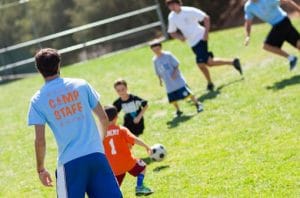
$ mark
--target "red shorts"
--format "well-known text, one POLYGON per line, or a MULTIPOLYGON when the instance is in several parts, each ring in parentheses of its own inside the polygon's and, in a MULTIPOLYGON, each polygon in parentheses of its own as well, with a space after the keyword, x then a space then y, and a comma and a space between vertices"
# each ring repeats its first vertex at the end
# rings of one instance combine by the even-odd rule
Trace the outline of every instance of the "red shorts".
MULTIPOLYGON (((135 165, 132 169, 128 171, 128 173, 135 177, 139 175, 140 173, 144 171, 146 167, 146 163, 142 160, 141 159, 137 160, 137 161, 135 165)), ((121 186, 123 180, 126 174, 125 172, 124 174, 118 175, 116 176, 119 186, 121 186)))

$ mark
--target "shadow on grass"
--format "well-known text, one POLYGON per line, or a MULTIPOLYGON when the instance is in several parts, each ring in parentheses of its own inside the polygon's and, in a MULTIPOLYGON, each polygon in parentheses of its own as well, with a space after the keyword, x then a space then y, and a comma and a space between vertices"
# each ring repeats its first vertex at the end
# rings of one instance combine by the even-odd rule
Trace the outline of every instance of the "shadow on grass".
POLYGON ((288 86, 297 85, 295 84, 300 84, 300 75, 295 75, 297 76, 294 76, 290 78, 282 80, 278 82, 276 82, 271 86, 267 86, 266 89, 276 91, 286 88, 288 86))
POLYGON ((162 166, 159 166, 153 169, 153 172, 159 172, 165 169, 170 168, 170 165, 166 165, 162 166))
POLYGON ((146 158, 141 158, 141 160, 142 160, 148 165, 154 162, 153 161, 150 157, 144 157, 146 158))
POLYGON ((204 101, 209 100, 215 99, 217 96, 221 94, 221 90, 226 87, 236 83, 240 82, 244 80, 244 78, 242 78, 237 80, 236 80, 222 85, 218 87, 213 91, 208 92, 199 97, 198 100, 199 101, 203 103, 204 101))
POLYGON ((168 128, 173 128, 177 127, 180 123, 185 122, 192 118, 194 115, 182 115, 178 117, 175 117, 170 121, 167 122, 168 128))

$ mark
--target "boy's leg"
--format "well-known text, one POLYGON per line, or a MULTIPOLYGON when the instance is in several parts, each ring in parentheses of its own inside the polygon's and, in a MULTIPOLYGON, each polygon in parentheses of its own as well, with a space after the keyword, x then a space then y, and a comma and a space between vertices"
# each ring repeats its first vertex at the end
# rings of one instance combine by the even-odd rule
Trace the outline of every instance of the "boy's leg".
POLYGON ((119 175, 116 176, 117 181, 119 186, 121 186, 122 183, 126 175, 126 173, 119 175))
POLYGON ((198 113, 203 111, 204 109, 203 110, 203 105, 198 101, 197 100, 194 95, 190 94, 192 95, 189 96, 190 98, 193 102, 196 107, 198 113))
POLYGON ((218 66, 230 65, 234 66, 235 69, 242 75, 243 71, 242 73, 242 68, 240 62, 241 61, 237 58, 231 60, 219 58, 209 57, 207 63, 207 65, 211 67, 218 66))
POLYGON ((100 153, 94 153, 96 154, 92 154, 87 163, 89 164, 89 175, 87 187, 87 193, 90 198, 107 197, 121 198, 122 196, 119 186, 109 164, 109 163, 104 154, 100 153))
POLYGON ((288 58, 289 54, 285 51, 278 47, 270 45, 266 43, 265 43, 263 47, 263 49, 267 51, 283 57, 286 58, 288 58))
POLYGON ((203 74, 209 85, 210 82, 211 84, 212 82, 209 70, 208 69, 206 64, 204 63, 198 63, 198 65, 197 63, 198 67, 203 74))
POLYGON ((213 85, 211 78, 210 73, 208 69, 206 64, 209 57, 209 56, 213 56, 213 54, 208 52, 208 42, 203 40, 201 40, 193 47, 192 48, 193 51, 196 56, 196 62, 198 67, 203 74, 205 78, 207 81, 208 85, 213 85))
POLYGON ((172 101, 172 103, 176 110, 176 113, 175 113, 177 117, 181 116, 183 114, 182 110, 181 112, 178 104, 175 100, 173 103, 172 101))
POLYGON ((297 47, 297 41, 300 37, 298 32, 297 31, 292 25, 289 19, 290 18, 285 18, 283 21, 278 24, 274 26, 273 26, 266 39, 263 48, 265 50, 272 53, 288 59, 290 67, 290 70, 294 69, 297 63, 297 57, 287 53, 287 52, 281 49, 284 42, 287 41, 293 45, 293 46, 297 47))
POLYGON ((138 160, 135 166, 129 171, 128 172, 133 176, 137 177, 136 194, 138 196, 145 195, 149 195, 153 193, 153 191, 149 188, 145 186, 143 181, 144 181, 146 169, 146 163, 142 160, 138 160))

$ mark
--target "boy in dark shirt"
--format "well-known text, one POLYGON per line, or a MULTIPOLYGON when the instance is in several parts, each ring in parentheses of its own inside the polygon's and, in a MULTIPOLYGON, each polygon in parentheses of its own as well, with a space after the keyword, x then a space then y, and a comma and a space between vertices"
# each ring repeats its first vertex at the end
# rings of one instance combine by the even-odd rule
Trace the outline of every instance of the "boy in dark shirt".
POLYGON ((124 123, 123 125, 128 128, 131 132, 137 136, 138 136, 143 133, 144 127, 144 121, 143 116, 147 108, 148 108, 147 101, 140 98, 140 97, 133 95, 128 92, 127 83, 124 79, 119 79, 114 83, 114 87, 119 97, 118 99, 114 101, 113 105, 116 107, 118 112, 120 112, 123 108, 124 114, 125 112, 124 119, 124 123))

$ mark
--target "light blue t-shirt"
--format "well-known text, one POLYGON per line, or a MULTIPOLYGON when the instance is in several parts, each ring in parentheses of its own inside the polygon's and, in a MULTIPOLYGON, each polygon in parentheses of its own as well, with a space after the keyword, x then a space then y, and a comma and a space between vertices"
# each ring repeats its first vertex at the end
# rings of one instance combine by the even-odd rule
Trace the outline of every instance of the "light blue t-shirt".
POLYGON ((32 97, 29 109, 28 118, 28 125, 43 125, 48 124, 54 134, 58 147, 58 165, 62 165, 71 160, 96 152, 104 153, 104 151, 100 135, 94 119, 92 111, 98 104, 100 96, 86 81, 80 79, 62 78, 58 77, 50 81, 46 82, 44 86, 32 97))
POLYGON ((178 71, 176 79, 172 79, 172 74, 174 70, 174 69, 178 68, 180 62, 176 59, 174 55, 169 52, 164 51, 160 57, 155 56, 154 58, 153 56, 153 61, 156 74, 158 76, 162 78, 164 82, 166 89, 167 93, 169 93, 179 89, 185 86, 186 86, 186 82, 183 76, 179 70, 179 68, 178 71))
POLYGON ((280 6, 280 0, 257 0, 257 2, 253 2, 250 0, 248 0, 245 5, 244 7, 245 15, 245 19, 248 20, 252 20, 255 16, 268 23, 272 25, 275 25, 283 20, 287 15, 287 14, 280 6))

